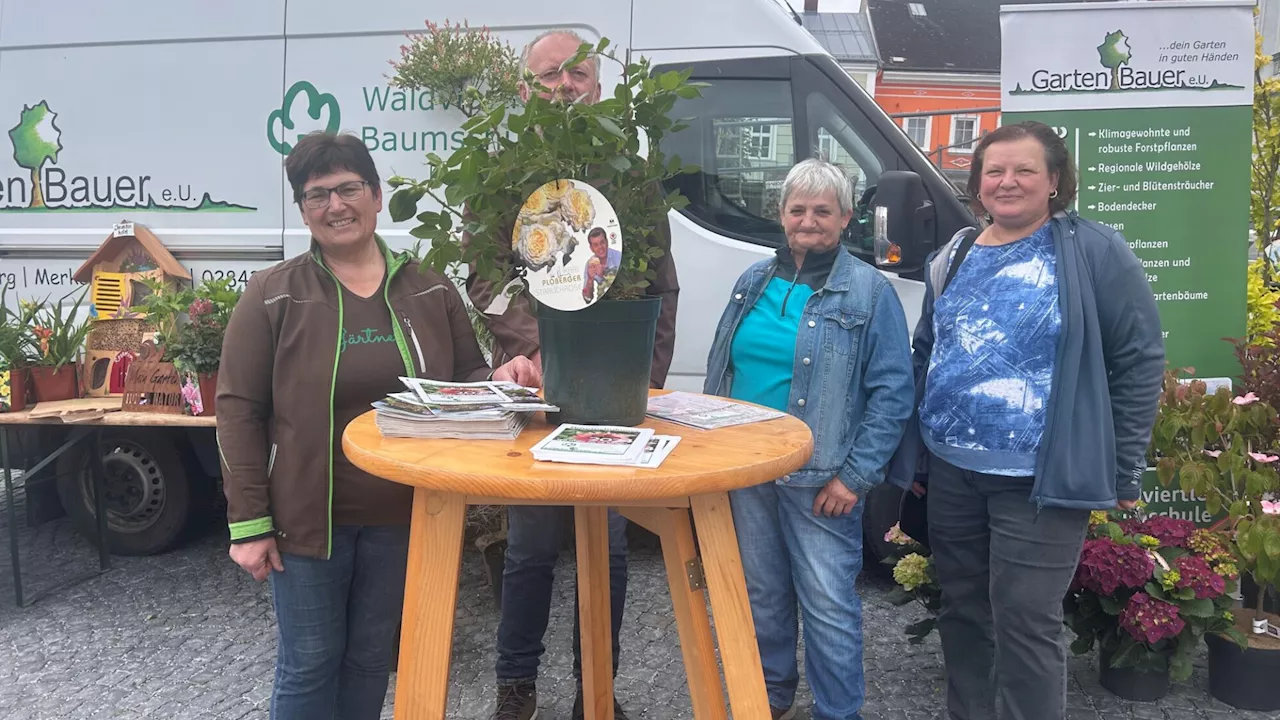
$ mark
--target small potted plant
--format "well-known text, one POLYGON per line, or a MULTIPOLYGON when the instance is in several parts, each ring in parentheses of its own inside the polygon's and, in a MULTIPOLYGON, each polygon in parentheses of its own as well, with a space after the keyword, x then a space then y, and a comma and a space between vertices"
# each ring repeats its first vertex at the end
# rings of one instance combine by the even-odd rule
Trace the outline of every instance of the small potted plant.
MULTIPOLYGON (((651 263, 666 253, 666 234, 658 231, 670 210, 688 203, 678 192, 663 194, 662 182, 692 168, 660 152, 662 137, 685 126, 667 117, 678 99, 698 96, 698 84, 688 82, 689 72, 670 71, 654 76, 646 59, 621 64, 623 75, 612 93, 597 103, 553 102, 534 93, 522 109, 510 110, 507 103, 490 105, 463 124, 464 139, 448 158, 427 154, 428 178, 419 182, 395 176, 387 182, 397 189, 390 202, 391 217, 399 222, 416 216, 418 200, 428 196, 442 208, 419 213, 412 235, 432 241, 423 265, 442 272, 463 263, 499 288, 521 292, 524 267, 514 259, 512 229, 534 191, 554 186, 559 193, 562 180, 580 180, 603 190, 618 218, 622 247, 621 262, 602 301, 571 313, 534 302, 539 324, 546 398, 559 406, 565 422, 636 424, 643 420, 648 395, 650 366, 660 299, 646 296, 646 289, 656 274, 651 263), (587 387, 582 378, 600 378, 605 385, 587 387)), ((593 57, 595 62, 615 59, 607 53, 607 38, 593 46, 585 44, 564 65, 569 68, 593 57)), ((429 76, 416 82, 438 82, 443 92, 455 92, 429 76)), ((541 87, 529 73, 524 80, 532 89, 541 87)), ((564 246, 565 257, 572 253, 572 245, 564 246)), ((476 98, 463 87, 463 98, 476 98)))
POLYGON ((229 279, 208 281, 195 289, 193 298, 186 308, 187 322, 176 325, 164 342, 164 356, 183 376, 183 388, 184 406, 191 415, 210 416, 215 415, 215 403, 217 378, 223 341, 231 313, 241 294, 229 279))
POLYGON ((1090 526, 1073 582, 1064 601, 1064 622, 1078 636, 1070 648, 1079 655, 1098 647, 1100 683, 1117 696, 1130 700, 1153 701, 1167 694, 1170 681, 1185 681, 1192 673, 1192 658, 1203 637, 1220 632, 1242 643, 1244 639, 1234 628, 1232 611, 1237 574, 1224 537, 1212 531, 1198 528, 1190 521, 1160 516, 1143 517, 1140 510, 1135 516, 1117 521, 1104 511, 1091 513, 1090 526))
POLYGON ((78 321, 83 302, 89 292, 86 287, 68 309, 62 302, 67 296, 57 301, 43 303, 36 311, 32 320, 32 333, 36 342, 35 365, 29 370, 37 402, 43 402, 73 399, 79 396, 79 387, 77 367, 85 340, 91 328, 92 320, 86 317, 78 321))
POLYGON ((928 614, 925 618, 905 626, 905 631, 911 644, 920 644, 935 630, 938 613, 941 607, 941 589, 938 583, 934 561, 929 549, 905 534, 896 523, 884 536, 884 540, 892 546, 891 554, 881 562, 893 567, 893 578, 897 586, 889 598, 890 602, 898 606, 902 606, 912 602, 919 604, 928 614))
POLYGON ((5 412, 18 412, 24 410, 29 392, 29 373, 35 359, 35 344, 32 325, 38 307, 35 303, 19 302, 16 307, 9 305, 6 291, 0 290, 0 364, 6 376, 6 387, 0 391, 0 401, 5 402, 5 412))
POLYGON ((1177 481, 1184 492, 1204 498, 1209 514, 1227 513, 1221 524, 1241 574, 1251 580, 1252 591, 1244 599, 1248 612, 1242 613, 1228 633, 1208 634, 1210 691, 1216 698, 1241 709, 1280 710, 1280 694, 1274 690, 1275 677, 1280 677, 1280 616, 1266 611, 1267 597, 1280 582, 1280 510, 1275 503, 1280 497, 1280 453, 1276 449, 1280 420, 1275 409, 1252 391, 1235 397, 1225 387, 1210 396, 1203 381, 1181 382, 1173 371, 1167 373, 1153 438, 1159 480, 1166 487, 1177 481), (1226 636, 1245 639, 1234 644, 1226 636))

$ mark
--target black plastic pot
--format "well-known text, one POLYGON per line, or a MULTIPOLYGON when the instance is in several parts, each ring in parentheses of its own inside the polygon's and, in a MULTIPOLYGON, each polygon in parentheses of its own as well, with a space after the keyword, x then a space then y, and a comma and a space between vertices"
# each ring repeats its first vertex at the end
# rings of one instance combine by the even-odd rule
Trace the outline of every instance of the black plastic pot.
MULTIPOLYGON (((1215 698, 1238 709, 1262 711, 1280 711, 1280 695, 1276 691, 1276 683, 1280 676, 1280 650, 1253 648, 1243 650, 1230 639, 1216 634, 1205 635, 1208 648, 1208 669, 1210 694, 1215 698)), ((1245 609, 1236 612, 1250 612, 1245 609)))
POLYGON ((602 301, 580 311, 566 312, 539 303, 536 310, 541 348, 546 401, 561 407, 561 412, 547 415, 550 422, 631 426, 640 424, 645 419, 657 320, 661 306, 660 297, 622 301, 602 301))
POLYGON ((1120 698, 1133 701, 1150 702, 1157 700, 1168 694, 1170 686, 1170 679, 1168 669, 1161 671, 1147 671, 1132 667, 1116 668, 1110 667, 1111 653, 1103 649, 1099 654, 1099 678, 1102 686, 1120 698))

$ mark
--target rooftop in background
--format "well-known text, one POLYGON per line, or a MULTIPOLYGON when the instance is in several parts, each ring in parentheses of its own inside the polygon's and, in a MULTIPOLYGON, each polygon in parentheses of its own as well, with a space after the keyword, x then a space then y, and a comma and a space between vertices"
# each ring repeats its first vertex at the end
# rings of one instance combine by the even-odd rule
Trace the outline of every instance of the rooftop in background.
POLYGON ((885 71, 904 70, 943 72, 999 74, 1001 48, 999 25, 999 12, 1001 4, 1039 4, 1055 0, 866 0, 871 23, 875 30, 875 42, 885 71))
POLYGON ((872 34, 868 18, 864 13, 847 13, 805 12, 800 15, 804 26, 815 38, 839 63, 877 63, 879 59, 876 49, 875 39, 872 34))

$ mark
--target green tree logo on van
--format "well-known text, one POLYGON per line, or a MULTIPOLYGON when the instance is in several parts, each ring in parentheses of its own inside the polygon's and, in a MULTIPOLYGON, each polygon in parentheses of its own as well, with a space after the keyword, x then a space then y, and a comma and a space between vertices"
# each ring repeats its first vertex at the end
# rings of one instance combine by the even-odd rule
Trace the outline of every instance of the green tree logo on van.
POLYGON ((1103 43, 1096 48, 1099 54, 1101 66, 1111 70, 1111 82, 1109 90, 1120 90, 1120 66, 1128 64, 1131 57, 1131 53, 1127 37, 1120 29, 1106 35, 1103 43))
POLYGON ((57 161, 57 154, 62 148, 60 140, 61 133, 54 123, 57 115, 49 107, 46 101, 42 101, 33 107, 24 106, 19 123, 9 131, 15 163, 20 167, 29 170, 31 174, 32 189, 29 208, 45 207, 44 195, 42 191, 40 173, 42 167, 48 161, 57 161))
POLYGON ((199 193, 190 182, 157 181, 152 175, 112 170, 109 174, 81 175, 58 160, 64 155, 63 132, 54 122, 59 118, 45 99, 33 105, 23 104, 17 124, 8 131, 14 163, 30 175, 0 176, 0 212, 103 212, 122 211, 181 212, 235 212, 256 211, 255 207, 213 199, 208 192, 199 193))
MULTIPOLYGON (((340 127, 341 119, 340 107, 335 97, 328 93, 322 93, 309 81, 300 81, 293 84, 284 95, 281 108, 270 113, 267 122, 267 136, 272 148, 282 155, 288 155, 293 147, 287 139, 287 132, 297 128, 291 114, 295 100, 299 94, 305 94, 307 101, 307 114, 313 120, 320 120, 326 110, 328 118, 325 131, 330 133, 337 132, 340 127), (276 130, 277 124, 281 127, 278 136, 276 130)), ((295 139, 300 139, 300 133, 295 139)))

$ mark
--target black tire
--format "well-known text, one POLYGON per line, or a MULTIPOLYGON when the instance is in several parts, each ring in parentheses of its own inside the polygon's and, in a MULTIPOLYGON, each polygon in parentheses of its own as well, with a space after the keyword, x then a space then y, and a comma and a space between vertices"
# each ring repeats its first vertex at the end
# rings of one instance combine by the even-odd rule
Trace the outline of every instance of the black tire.
MULTIPOLYGON (((193 491, 179 448, 184 438, 172 432, 148 428, 107 429, 103 436, 103 461, 105 470, 108 545, 112 553, 123 555, 151 555, 167 551, 181 540, 193 507, 193 491)), ((58 459, 58 493, 76 531, 96 545, 97 527, 94 511, 90 465, 91 441, 86 440, 58 459)))
POLYGON ((881 562, 890 555, 893 546, 884 540, 884 535, 899 521, 899 509, 904 491, 894 485, 883 483, 866 495, 863 520, 864 528, 864 569, 882 576, 888 576, 892 570, 881 562))

